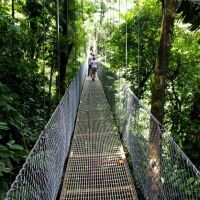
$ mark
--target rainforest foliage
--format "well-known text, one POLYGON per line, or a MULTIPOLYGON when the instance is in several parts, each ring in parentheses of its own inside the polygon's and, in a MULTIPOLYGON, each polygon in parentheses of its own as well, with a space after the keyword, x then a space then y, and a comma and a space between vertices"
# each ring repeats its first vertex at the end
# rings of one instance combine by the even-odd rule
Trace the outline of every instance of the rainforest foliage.
POLYGON ((86 42, 88 39, 84 29, 84 21, 94 12, 95 6, 87 2, 66 0, 59 1, 59 9, 56 1, 28 0, 10 1, 6 0, 0 2, 0 42, 1 46, 0 51, 0 186, 0 199, 3 199, 5 193, 9 188, 11 184, 37 139, 46 122, 50 117, 65 89, 72 79, 86 55, 86 42), (59 20, 57 16, 59 10, 59 20))
MULTIPOLYGON (((0 4, 0 126, 0 199, 2 199, 31 149, 62 95, 85 57, 88 38, 87 32, 93 32, 93 38, 97 44, 97 52, 103 61, 109 62, 110 68, 115 72, 129 81, 132 89, 145 103, 151 105, 151 91, 154 83, 153 78, 159 43, 160 29, 162 18, 162 3, 156 0, 140 0, 140 5, 128 0, 95 1, 89 0, 63 0, 59 1, 43 0, 20 0, 16 1, 2 0, 0 4)), ((199 5, 193 4, 191 9, 195 9, 190 19, 186 5, 182 4, 177 11, 173 31, 173 37, 169 59, 169 64, 165 72, 165 111, 164 124, 176 141, 195 164, 200 167, 200 122, 200 54, 199 9, 199 5)))
MULTIPOLYGON (((196 13, 196 15, 193 13, 189 16, 185 13, 187 4, 182 5, 184 13, 180 11, 180 6, 176 14, 173 30, 173 38, 170 50, 168 67, 163 70, 165 77, 165 89, 164 110, 165 116, 163 122, 166 128, 172 135, 181 148, 198 167, 200 166, 200 122, 200 59, 200 50, 199 11, 200 7, 199 3, 193 4, 193 9, 196 13), (185 21, 190 24, 184 23, 185 21)), ((158 50, 162 16, 162 3, 156 0, 142 0, 139 7, 137 1, 132 9, 129 4, 127 11, 119 15, 121 21, 120 25, 115 23, 117 16, 113 17, 108 16, 113 23, 110 23, 105 17, 102 23, 102 31, 106 27, 110 28, 108 32, 99 36, 99 43, 104 44, 104 48, 100 46, 99 50, 106 49, 100 53, 107 56, 106 61, 110 63, 111 70, 128 80, 134 93, 150 107, 152 99, 151 100, 152 89, 154 82, 154 69, 156 62, 156 57, 158 50), (107 39, 108 34, 110 37, 107 39)), ((167 37, 165 32, 163 37, 167 37)), ((167 58, 163 58, 164 63, 167 58)))

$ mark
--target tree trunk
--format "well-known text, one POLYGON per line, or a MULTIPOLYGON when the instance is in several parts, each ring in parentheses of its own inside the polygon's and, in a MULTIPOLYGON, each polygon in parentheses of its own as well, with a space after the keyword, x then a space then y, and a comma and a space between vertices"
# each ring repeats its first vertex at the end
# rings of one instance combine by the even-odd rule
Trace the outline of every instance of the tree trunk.
MULTIPOLYGON (((151 112, 157 119, 162 125, 164 116, 164 108, 165 86, 165 81, 166 71, 168 67, 169 61, 169 56, 170 50, 172 46, 172 42, 174 22, 176 14, 176 0, 163 0, 163 16, 161 26, 160 39, 158 51, 156 59, 156 62, 154 70, 154 79, 152 89, 151 112)), ((152 117, 150 120, 150 133, 149 137, 148 158, 148 169, 147 175, 148 177, 147 182, 148 200, 156 200, 160 199, 161 179, 161 133, 157 123, 156 123, 152 117)))
POLYGON ((66 90, 65 86, 66 72, 68 62, 73 46, 72 42, 71 44, 68 45, 67 50, 67 54, 64 50, 61 54, 60 57, 60 92, 62 96, 65 92, 65 88, 66 90))
POLYGON ((63 12, 64 20, 62 24, 63 31, 63 35, 68 36, 68 16, 69 8, 69 4, 68 0, 64 0, 63 5, 63 9, 64 7, 63 12))
POLYGON ((12 0, 12 17, 14 20, 15 15, 14 17, 15 14, 14 5, 14 0, 12 0))
POLYGON ((163 17, 161 27, 160 40, 156 62, 154 70, 154 77, 152 93, 151 110, 152 114, 157 118, 160 123, 163 123, 164 113, 164 105, 165 85, 165 81, 166 71, 168 67, 169 61, 169 53, 172 45, 172 41, 174 22, 175 17, 176 13, 176 0, 166 0, 166 6, 163 6, 163 17))
POLYGON ((73 45, 74 44, 70 44, 69 46, 68 39, 68 18, 69 6, 69 2, 68 0, 64 0, 63 3, 63 12, 61 16, 63 16, 63 19, 60 19, 60 24, 62 27, 62 35, 65 39, 66 37, 66 43, 61 44, 60 53, 59 58, 60 64, 58 72, 59 73, 57 79, 57 94, 59 94, 63 95, 65 91, 65 84, 66 70, 69 57, 70 56, 73 45))

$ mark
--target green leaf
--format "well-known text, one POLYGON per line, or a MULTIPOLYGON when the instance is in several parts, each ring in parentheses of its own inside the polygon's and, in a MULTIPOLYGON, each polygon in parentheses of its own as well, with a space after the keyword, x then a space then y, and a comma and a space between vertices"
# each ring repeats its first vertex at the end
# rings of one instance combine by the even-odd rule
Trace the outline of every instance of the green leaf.
POLYGON ((22 146, 18 144, 13 144, 11 148, 17 150, 24 150, 23 146, 22 146))
POLYGON ((16 142, 13 140, 11 140, 6 144, 10 146, 14 144, 16 142))
POLYGON ((14 140, 10 140, 7 144, 9 147, 10 148, 16 150, 24 150, 24 147, 18 144, 17 143, 16 145, 14 140))
POLYGON ((20 124, 17 122, 15 121, 17 120, 13 121, 15 120, 11 120, 9 123, 15 127, 19 130, 20 130, 20 124))
POLYGON ((2 145, 0 145, 0 157, 4 158, 8 158, 13 156, 13 152, 9 150, 9 149, 2 145))
POLYGON ((5 162, 6 166, 13 169, 13 166, 10 159, 8 158, 9 159, 5 159, 5 162))
POLYGON ((7 173, 11 173, 12 169, 10 168, 4 168, 2 169, 1 170, 1 171, 7 173))
POLYGON ((9 130, 10 129, 7 124, 8 123, 2 122, 0 122, 0 129, 5 130, 9 130))
POLYGON ((0 144, 0 151, 8 151, 10 150, 6 147, 0 144))
POLYGON ((0 169, 0 177, 4 175, 2 173, 0 169))

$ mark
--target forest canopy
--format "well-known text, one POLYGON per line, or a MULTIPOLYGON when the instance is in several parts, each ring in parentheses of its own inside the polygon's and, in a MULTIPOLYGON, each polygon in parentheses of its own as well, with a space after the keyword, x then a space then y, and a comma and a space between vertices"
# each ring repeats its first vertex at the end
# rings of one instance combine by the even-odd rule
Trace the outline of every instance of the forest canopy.
MULTIPOLYGON (((151 95, 154 82, 154 73, 160 41, 161 25, 164 9, 163 5, 164 1, 148 0, 133 1, 127 0, 101 0, 97 1, 87 0, 60 0, 58 6, 56 1, 46 0, 22 0, 16 1, 2 0, 0 4, 0 131, 0 198, 2 200, 42 130, 74 76, 87 56, 87 50, 90 44, 99 56, 102 63, 108 63, 109 69, 129 81, 132 90, 150 109, 152 101, 151 95), (92 42, 87 39, 92 37, 92 42)), ((197 1, 185 0, 177 3, 174 16, 171 45, 169 45, 169 57, 165 74, 165 87, 163 101, 164 114, 161 120, 168 131, 193 163, 200 167, 200 47, 200 5, 197 1)))

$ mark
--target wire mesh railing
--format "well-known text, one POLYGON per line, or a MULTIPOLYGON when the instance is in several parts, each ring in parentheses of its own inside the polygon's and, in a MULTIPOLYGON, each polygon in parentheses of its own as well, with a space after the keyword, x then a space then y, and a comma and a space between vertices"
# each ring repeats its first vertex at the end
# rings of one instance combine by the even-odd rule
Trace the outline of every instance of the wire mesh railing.
POLYGON ((196 200, 200 199, 200 173, 178 146, 170 135, 165 132, 164 131, 162 126, 148 110, 143 106, 139 100, 130 89, 127 83, 124 79, 119 79, 116 74, 102 66, 99 71, 99 76, 104 88, 106 95, 111 107, 121 135, 122 136, 132 162, 133 174, 136 181, 137 185, 141 190, 145 198, 149 200, 157 200, 155 199, 164 200, 196 200))
POLYGON ((52 200, 56 199, 60 185, 62 180, 64 164, 69 152, 71 138, 74 128, 77 111, 84 81, 87 69, 87 61, 82 66, 80 70, 75 76, 73 80, 47 124, 44 129, 36 143, 34 147, 31 151, 23 166, 12 185, 6 196, 5 200, 52 200))

